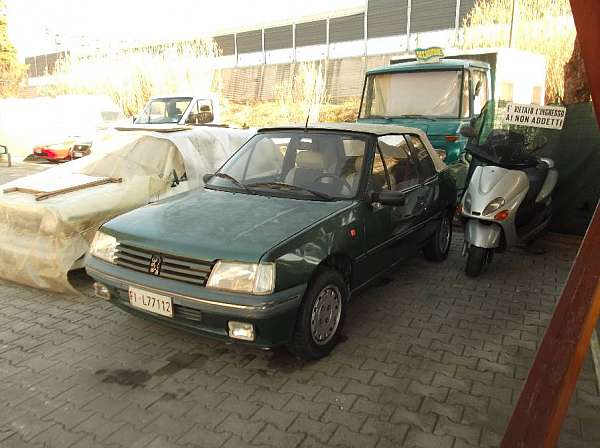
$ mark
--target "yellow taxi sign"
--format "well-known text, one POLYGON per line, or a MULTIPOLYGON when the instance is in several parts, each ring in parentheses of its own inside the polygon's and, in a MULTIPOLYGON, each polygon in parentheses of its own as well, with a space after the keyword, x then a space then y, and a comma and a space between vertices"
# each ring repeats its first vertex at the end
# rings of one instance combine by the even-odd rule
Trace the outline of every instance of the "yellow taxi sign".
POLYGON ((415 51, 415 55, 418 62, 438 62, 444 55, 442 47, 430 47, 422 49, 418 47, 415 51))

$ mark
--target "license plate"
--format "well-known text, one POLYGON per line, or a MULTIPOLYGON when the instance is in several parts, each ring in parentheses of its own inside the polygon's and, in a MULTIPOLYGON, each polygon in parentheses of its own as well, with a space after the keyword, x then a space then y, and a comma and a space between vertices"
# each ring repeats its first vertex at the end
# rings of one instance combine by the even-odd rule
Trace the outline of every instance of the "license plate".
POLYGON ((168 317, 173 317, 173 309, 172 298, 151 292, 146 291, 133 287, 129 287, 129 302, 133 307, 153 313, 168 317))
POLYGON ((43 154, 43 150, 39 149, 35 149, 34 152, 36 154, 43 154))
POLYGON ((73 153, 73 157, 83 157, 83 153, 79 151, 74 151, 73 153))

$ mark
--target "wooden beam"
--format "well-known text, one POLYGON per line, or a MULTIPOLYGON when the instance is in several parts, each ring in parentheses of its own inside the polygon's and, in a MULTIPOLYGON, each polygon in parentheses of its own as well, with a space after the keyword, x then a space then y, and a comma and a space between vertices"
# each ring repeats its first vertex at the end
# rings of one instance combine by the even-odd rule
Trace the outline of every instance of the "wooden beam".
POLYGON ((600 46, 600 2, 597 0, 570 0, 572 11, 577 32, 577 36, 581 49, 589 85, 594 105, 596 117, 600 125, 600 65, 597 60, 597 53, 600 46))
POLYGON ((589 349, 591 336, 595 328, 600 312, 600 225, 600 202, 599 202, 578 253, 553 315, 539 348, 501 443, 501 448, 554 448, 560 435, 562 425, 582 366, 589 349))

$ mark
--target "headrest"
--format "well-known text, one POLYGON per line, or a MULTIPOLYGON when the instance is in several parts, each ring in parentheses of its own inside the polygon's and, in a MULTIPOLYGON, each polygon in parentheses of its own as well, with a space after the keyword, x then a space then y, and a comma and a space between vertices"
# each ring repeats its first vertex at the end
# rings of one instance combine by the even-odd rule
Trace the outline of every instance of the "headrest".
POLYGON ((361 171, 364 159, 363 155, 358 157, 357 156, 354 162, 355 171, 358 172, 360 172, 361 171))
POLYGON ((302 151, 297 154, 296 161, 296 167, 299 168, 318 170, 324 170, 324 162, 323 158, 321 154, 313 151, 302 151))

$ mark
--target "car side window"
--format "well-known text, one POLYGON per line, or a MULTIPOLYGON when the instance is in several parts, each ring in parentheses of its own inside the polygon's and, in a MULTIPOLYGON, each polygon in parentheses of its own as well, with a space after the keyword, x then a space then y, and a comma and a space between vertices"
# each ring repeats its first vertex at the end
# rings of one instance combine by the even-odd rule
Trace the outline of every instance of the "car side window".
POLYGON ((374 191, 376 192, 384 190, 389 190, 390 188, 387 175, 385 166, 381 155, 378 149, 374 157, 372 170, 369 179, 368 186, 368 190, 374 191))
POLYGON ((433 162, 429 153, 427 149, 419 137, 415 135, 410 135, 409 138, 412 145, 414 149, 416 157, 418 161, 421 174, 423 179, 429 179, 437 174, 433 162))
POLYGON ((407 189, 419 184, 419 173, 415 162, 411 156, 409 147, 404 135, 389 135, 378 138, 378 145, 388 172, 391 190, 399 191, 407 189))

